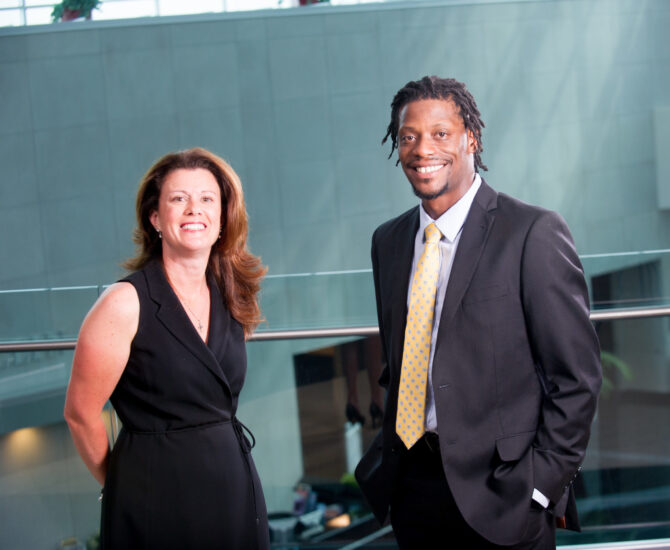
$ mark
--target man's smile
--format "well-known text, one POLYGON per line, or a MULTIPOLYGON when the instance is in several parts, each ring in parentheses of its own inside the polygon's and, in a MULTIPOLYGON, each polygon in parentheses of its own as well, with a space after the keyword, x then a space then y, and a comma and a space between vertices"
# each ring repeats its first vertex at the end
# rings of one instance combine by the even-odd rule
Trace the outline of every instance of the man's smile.
POLYGON ((439 170, 445 166, 447 164, 438 164, 440 165, 420 166, 416 166, 415 165, 414 170, 421 174, 427 174, 435 172, 439 170))

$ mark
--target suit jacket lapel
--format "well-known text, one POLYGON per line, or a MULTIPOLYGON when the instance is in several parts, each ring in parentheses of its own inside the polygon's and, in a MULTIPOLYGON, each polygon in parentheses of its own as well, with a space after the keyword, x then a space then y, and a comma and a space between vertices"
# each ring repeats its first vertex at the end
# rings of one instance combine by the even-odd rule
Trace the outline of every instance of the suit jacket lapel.
MULTIPOLYGON (((209 280, 209 285, 211 296, 211 308, 208 341, 208 348, 211 352, 218 363, 220 363, 219 359, 223 360, 226 348, 230 339, 230 330, 231 316, 229 311, 224 306, 224 302, 217 283, 212 275, 209 280)), ((224 377, 223 369, 219 369, 224 377)))
POLYGON ((415 207, 397 228, 397 232, 390 241, 397 245, 394 251, 393 269, 386 276, 394 278, 392 315, 393 323, 392 336, 394 364, 397 369, 401 368, 404 340, 404 335, 407 317, 407 299, 410 281, 409 281, 413 259, 415 238, 419 225, 419 208, 415 207))
POLYGON ((439 333, 447 327, 460 303, 473 275, 495 218, 495 211, 497 200, 497 192, 488 186, 482 178, 481 186, 476 194, 465 222, 452 267, 446 291, 445 298, 440 320, 439 333))
MULTIPOLYGON (((145 268, 148 284, 149 293, 152 300, 157 304, 156 317, 175 338, 181 343, 203 364, 230 390, 229 385, 213 353, 207 345, 198 334, 187 315, 178 298, 170 286, 164 273, 162 266, 159 261, 154 261, 145 268)), ((227 339, 229 317, 224 327, 226 331, 223 337, 227 339)), ((216 306, 212 302, 210 317, 212 317, 216 306)), ((210 319, 210 334, 212 331, 212 323, 210 319)), ((210 284, 210 292, 215 293, 210 284)))

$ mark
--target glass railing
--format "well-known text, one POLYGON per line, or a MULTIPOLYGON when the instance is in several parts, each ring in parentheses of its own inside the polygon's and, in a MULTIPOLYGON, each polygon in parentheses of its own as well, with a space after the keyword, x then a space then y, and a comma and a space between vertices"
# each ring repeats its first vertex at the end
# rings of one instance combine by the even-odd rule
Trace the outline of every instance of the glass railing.
POLYGON ((670 305, 667 282, 670 278, 670 249, 649 249, 597 254, 584 254, 580 256, 590 288, 591 306, 592 310, 597 311, 615 308, 644 307, 670 305))
POLYGON ((42 288, 0 291, 0 342, 68 340, 76 338, 83 318, 102 290, 102 286, 80 286, 74 287, 42 288))
MULTIPOLYGON (((270 273, 265 279, 261 292, 261 303, 266 319, 258 328, 259 335, 269 331, 376 326, 377 322, 371 268, 353 270, 326 272, 278 274, 270 273)), ((6 290, 0 291, 0 342, 69 341, 75 339, 83 317, 105 286, 91 286, 6 290)), ((590 287, 592 311, 597 312, 613 309, 644 308, 670 305, 670 299, 665 282, 670 279, 670 249, 598 254, 583 254, 581 258, 590 287)))
MULTIPOLYGON (((371 269, 329 272, 299 273, 266 276, 261 292, 261 305, 266 320, 258 326, 258 332, 319 328, 369 326, 377 324, 371 269)), ((0 343, 69 341, 75 340, 84 315, 107 285, 93 286, 43 288, 0 291, 0 343)))

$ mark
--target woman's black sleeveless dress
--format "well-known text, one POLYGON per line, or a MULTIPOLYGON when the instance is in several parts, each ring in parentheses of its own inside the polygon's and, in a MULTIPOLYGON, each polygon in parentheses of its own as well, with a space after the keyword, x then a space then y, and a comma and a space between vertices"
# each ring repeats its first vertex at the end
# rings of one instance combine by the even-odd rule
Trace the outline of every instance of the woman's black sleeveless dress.
POLYGON ((242 326, 229 315, 215 282, 210 281, 211 306, 208 345, 201 339, 168 283, 160 262, 153 263, 124 279, 136 288, 140 303, 139 327, 132 344, 128 364, 110 399, 124 425, 110 455, 102 503, 101 544, 103 550, 174 550, 198 549, 264 550, 270 547, 266 508, 258 476, 250 452, 250 445, 235 414, 246 371, 246 353, 242 326))

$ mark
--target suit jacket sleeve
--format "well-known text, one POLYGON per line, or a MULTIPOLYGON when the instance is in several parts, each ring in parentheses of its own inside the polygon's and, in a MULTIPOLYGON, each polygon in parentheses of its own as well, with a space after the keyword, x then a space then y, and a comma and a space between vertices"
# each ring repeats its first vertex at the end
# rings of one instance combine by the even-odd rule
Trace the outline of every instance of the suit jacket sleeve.
POLYGON ((556 213, 544 211, 537 218, 528 232, 524 248, 521 270, 521 294, 529 339, 544 396, 540 421, 533 446, 534 486, 546 496, 553 505, 557 503, 576 475, 584 457, 601 382, 600 352, 597 337, 589 319, 589 299, 583 272, 570 233, 563 219, 556 213))

